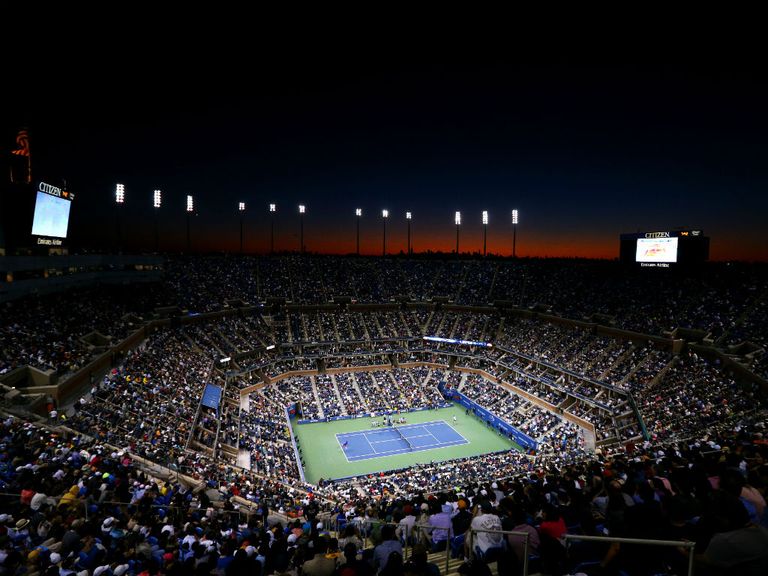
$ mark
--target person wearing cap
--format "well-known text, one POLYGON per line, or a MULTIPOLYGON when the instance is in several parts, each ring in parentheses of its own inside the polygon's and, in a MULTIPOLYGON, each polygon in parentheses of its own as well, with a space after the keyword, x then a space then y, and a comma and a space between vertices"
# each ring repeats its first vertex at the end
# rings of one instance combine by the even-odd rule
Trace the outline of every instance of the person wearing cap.
POLYGON ((401 542, 407 542, 411 545, 413 542, 413 533, 416 520, 414 513, 413 507, 410 503, 403 506, 403 518, 399 521, 396 533, 401 542))
POLYGON ((10 540, 17 546, 26 547, 31 541, 28 527, 30 523, 29 519, 23 518, 17 521, 14 526, 8 529, 7 534, 10 540))
POLYGON ((452 518, 452 524, 453 534, 457 536, 465 533, 470 528, 473 517, 469 510, 469 506, 466 498, 460 498, 457 502, 457 512, 452 518))

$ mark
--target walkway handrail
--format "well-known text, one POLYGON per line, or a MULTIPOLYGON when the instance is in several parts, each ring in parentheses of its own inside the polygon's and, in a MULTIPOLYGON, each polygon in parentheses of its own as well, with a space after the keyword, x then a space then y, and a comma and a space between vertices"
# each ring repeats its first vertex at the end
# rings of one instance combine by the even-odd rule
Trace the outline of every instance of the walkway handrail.
MULTIPOLYGON (((528 576, 529 556, 529 543, 530 535, 528 532, 509 530, 476 529, 475 529, 470 527, 469 531, 470 539, 470 555, 474 554, 474 538, 475 534, 480 533, 509 535, 516 536, 520 536, 524 537, 523 544, 524 544, 523 561, 523 576, 528 576)), ((504 540, 505 544, 508 543, 506 537, 504 540)))
POLYGON ((663 540, 601 536, 595 536, 568 534, 563 535, 567 545, 571 540, 612 543, 621 543, 653 546, 680 547, 688 549, 688 576, 692 576, 694 563, 694 550, 696 543, 691 541, 681 541, 663 540))

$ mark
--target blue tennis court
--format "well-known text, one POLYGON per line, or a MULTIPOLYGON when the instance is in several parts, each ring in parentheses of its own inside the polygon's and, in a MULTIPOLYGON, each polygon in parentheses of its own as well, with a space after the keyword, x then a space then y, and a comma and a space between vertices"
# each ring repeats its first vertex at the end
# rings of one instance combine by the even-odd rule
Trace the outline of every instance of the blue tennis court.
POLYGON ((443 420, 418 424, 404 425, 347 433, 336 434, 337 440, 344 450, 345 455, 348 461, 353 462, 379 457, 401 454, 409 452, 416 452, 438 448, 467 444, 468 440, 460 434, 443 420))

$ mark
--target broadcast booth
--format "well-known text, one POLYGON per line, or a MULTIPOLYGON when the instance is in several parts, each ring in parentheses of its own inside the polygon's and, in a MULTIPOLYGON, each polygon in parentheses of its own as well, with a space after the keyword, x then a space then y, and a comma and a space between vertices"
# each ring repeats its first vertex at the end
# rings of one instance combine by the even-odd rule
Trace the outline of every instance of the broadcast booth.
POLYGON ((700 230, 684 229, 678 230, 630 233, 620 235, 620 260, 623 264, 640 269, 657 269, 668 270, 697 268, 709 259, 709 238, 700 230))

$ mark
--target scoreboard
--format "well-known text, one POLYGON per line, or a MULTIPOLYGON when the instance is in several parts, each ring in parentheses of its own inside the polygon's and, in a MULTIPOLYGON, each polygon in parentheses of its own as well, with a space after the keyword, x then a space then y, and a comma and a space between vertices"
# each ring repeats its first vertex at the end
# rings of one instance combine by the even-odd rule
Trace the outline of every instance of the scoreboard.
POLYGON ((624 264, 640 268, 656 268, 667 269, 681 267, 685 268, 697 266, 707 261, 709 256, 709 238, 704 235, 703 231, 694 229, 685 229, 681 230, 673 230, 620 234, 620 261, 624 264))

